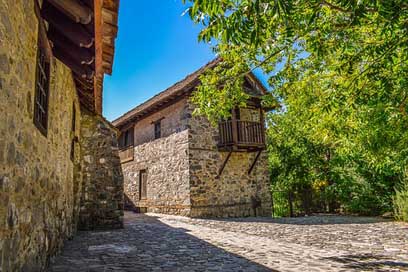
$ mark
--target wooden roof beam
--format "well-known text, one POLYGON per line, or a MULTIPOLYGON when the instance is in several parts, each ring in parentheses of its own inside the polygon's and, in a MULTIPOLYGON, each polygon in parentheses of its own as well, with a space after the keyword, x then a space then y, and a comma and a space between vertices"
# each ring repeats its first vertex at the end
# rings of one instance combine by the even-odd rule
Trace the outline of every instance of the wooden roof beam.
POLYGON ((71 41, 81 47, 89 48, 94 45, 94 40, 93 36, 89 33, 83 25, 75 23, 67 17, 67 16, 51 5, 44 5, 41 11, 42 16, 48 23, 54 27, 61 33, 71 41))
POLYGON ((102 12, 103 6, 103 0, 94 0, 94 22, 95 44, 95 75, 94 86, 95 108, 97 113, 102 114, 102 86, 101 86, 97 84, 99 80, 102 85, 104 76, 103 65, 103 30, 102 32, 103 22, 102 12))
POLYGON ((49 39, 53 42, 54 46, 58 47, 62 50, 66 52, 72 52, 70 56, 74 57, 79 60, 81 64, 91 65, 94 62, 95 58, 91 49, 83 48, 80 47, 68 39, 62 34, 55 29, 55 27, 51 26, 50 27, 48 33, 48 35, 49 39), (74 56, 71 55, 74 54, 74 56))
POLYGON ((75 77, 74 79, 75 83, 81 87, 81 88, 90 92, 94 91, 93 90, 93 84, 85 81, 82 79, 78 77, 75 77))
POLYGON ((88 66, 79 64, 75 59, 73 59, 71 55, 60 48, 58 47, 54 47, 53 50, 55 57, 62 61, 62 62, 70 68, 73 72, 74 73, 80 76, 81 78, 86 79, 92 79, 94 75, 94 71, 91 70, 88 66))
POLYGON ((81 4, 76 0, 48 0, 50 3, 77 23, 80 23, 85 25, 90 23, 92 20, 92 11, 87 7, 81 4))

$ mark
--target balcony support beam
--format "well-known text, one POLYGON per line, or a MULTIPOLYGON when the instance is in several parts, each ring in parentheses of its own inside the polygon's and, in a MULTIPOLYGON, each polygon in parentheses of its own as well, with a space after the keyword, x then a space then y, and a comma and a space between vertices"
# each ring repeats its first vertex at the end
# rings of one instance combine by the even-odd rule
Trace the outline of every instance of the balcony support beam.
POLYGON ((259 109, 260 115, 261 131, 262 142, 265 143, 265 129, 264 112, 262 106, 259 109))
POLYGON ((227 156, 223 162, 223 165, 222 163, 220 170, 219 168, 218 176, 217 174, 216 178, 219 178, 221 175, 231 155, 233 151, 231 149, 228 154, 227 155, 227 156))
POLYGON ((259 158, 262 151, 263 150, 259 150, 257 153, 257 154, 248 171, 248 175, 250 175, 255 165, 259 158))

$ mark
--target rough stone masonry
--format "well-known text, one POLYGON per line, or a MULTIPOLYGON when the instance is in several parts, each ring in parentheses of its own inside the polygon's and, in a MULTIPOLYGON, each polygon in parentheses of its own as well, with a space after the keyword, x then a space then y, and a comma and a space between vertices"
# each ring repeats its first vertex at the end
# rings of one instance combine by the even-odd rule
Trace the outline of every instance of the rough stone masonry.
POLYGON ((100 117, 87 112, 80 104, 80 99, 76 90, 71 70, 56 58, 51 58, 48 110, 48 130, 46 135, 42 134, 33 123, 37 55, 38 21, 34 11, 34 0, 0 0, 0 271, 40 271, 44 269, 52 256, 59 251, 65 240, 73 236, 77 228, 85 229, 121 227, 123 210, 123 183, 117 149, 116 130, 100 117), (74 118, 74 107, 76 114, 74 118))

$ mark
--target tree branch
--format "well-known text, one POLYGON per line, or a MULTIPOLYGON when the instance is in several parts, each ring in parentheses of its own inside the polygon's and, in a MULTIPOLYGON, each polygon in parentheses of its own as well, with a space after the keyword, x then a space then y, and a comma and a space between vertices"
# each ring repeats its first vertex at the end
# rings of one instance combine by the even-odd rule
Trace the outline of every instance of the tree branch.
POLYGON ((341 7, 335 5, 327 1, 323 0, 321 3, 322 6, 326 6, 332 9, 345 13, 352 13, 352 11, 351 10, 347 10, 341 7))

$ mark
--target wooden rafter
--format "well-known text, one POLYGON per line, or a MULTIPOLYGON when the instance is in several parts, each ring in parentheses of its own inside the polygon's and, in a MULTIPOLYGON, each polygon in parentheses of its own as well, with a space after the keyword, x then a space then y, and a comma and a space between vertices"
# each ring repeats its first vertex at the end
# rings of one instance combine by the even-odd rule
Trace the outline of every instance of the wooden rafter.
POLYGON ((35 0, 36 5, 36 13, 39 19, 47 21, 47 25, 42 23, 41 27, 44 33, 49 40, 48 46, 49 52, 71 69, 75 83, 80 99, 81 104, 91 111, 100 114, 102 113, 102 90, 104 73, 111 73, 113 61, 114 49, 114 44, 117 33, 117 25, 119 0, 42 0, 41 9, 38 5, 37 0, 35 0), (95 44, 98 39, 98 45, 95 44))
POLYGON ((93 91, 93 87, 92 83, 87 82, 77 77, 75 77, 75 81, 76 83, 81 89, 86 91, 91 92, 93 91))
POLYGON ((81 78, 86 79, 92 79, 94 75, 94 71, 86 65, 81 65, 70 53, 65 51, 58 47, 54 47, 53 50, 54 55, 68 66, 73 72, 75 74, 79 75, 81 78))
POLYGON ((50 26, 48 33, 48 38, 53 42, 54 46, 59 48, 63 51, 67 52, 68 55, 74 55, 73 57, 78 60, 79 64, 86 65, 90 65, 94 63, 95 57, 92 48, 90 49, 80 47, 76 44, 71 41, 58 31, 56 30, 54 26, 50 26))
POLYGON ((76 23, 63 13, 51 5, 44 5, 41 12, 42 17, 46 20, 52 25, 61 33, 66 36, 69 40, 81 47, 90 48, 94 43, 94 38, 83 25, 76 23))
POLYGON ((77 23, 85 24, 89 24, 91 22, 92 18, 92 11, 87 7, 79 3, 78 1, 74 0, 48 0, 50 3, 77 23))

